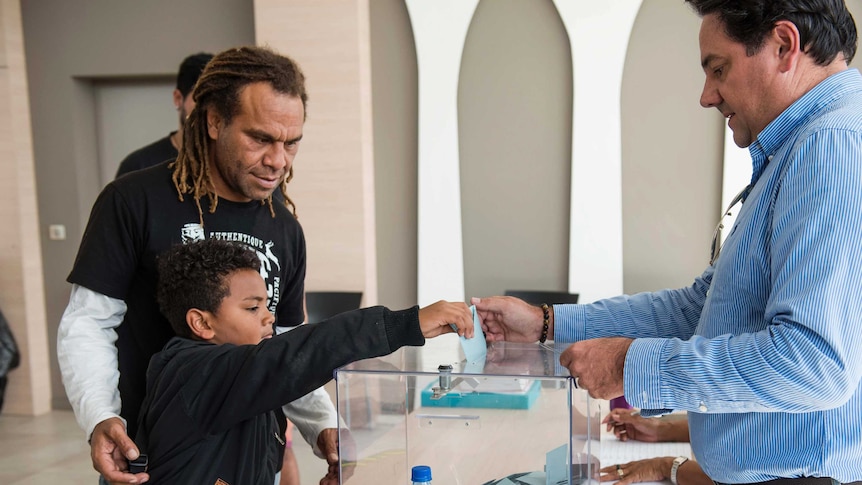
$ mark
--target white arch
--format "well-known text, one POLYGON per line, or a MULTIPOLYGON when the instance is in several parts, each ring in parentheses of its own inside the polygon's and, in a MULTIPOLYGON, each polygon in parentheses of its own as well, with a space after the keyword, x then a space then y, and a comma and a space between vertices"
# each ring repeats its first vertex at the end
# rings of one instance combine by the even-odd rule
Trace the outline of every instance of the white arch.
POLYGON ((642 0, 617 0, 587 1, 553 0, 570 37, 573 66, 573 117, 569 261, 569 292, 579 292, 584 303, 619 294, 623 291, 621 170, 621 89, 626 53, 633 26, 642 0))
POLYGON ((423 306, 440 299, 461 301, 465 294, 461 209, 457 114, 457 94, 461 60, 468 29, 479 0, 406 0, 417 51, 419 96, 418 219, 418 303, 423 306))

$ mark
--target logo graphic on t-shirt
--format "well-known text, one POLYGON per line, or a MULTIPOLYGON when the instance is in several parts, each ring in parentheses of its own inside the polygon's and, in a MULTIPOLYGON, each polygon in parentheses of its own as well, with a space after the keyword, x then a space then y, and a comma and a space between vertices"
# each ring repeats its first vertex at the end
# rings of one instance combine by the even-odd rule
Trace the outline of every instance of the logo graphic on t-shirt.
POLYGON ((182 239, 183 245, 194 241, 205 240, 205 235, 203 227, 198 223, 187 223, 182 227, 181 232, 182 239))
MULTIPOLYGON (((210 235, 211 238, 242 243, 256 252, 260 261, 260 273, 266 284, 269 302, 268 301, 268 309, 275 315, 280 296, 281 265, 278 258, 272 250, 275 245, 273 241, 265 242, 257 237, 242 233, 234 232, 212 232, 210 235)), ((186 224, 183 229, 183 237, 185 238, 186 227, 198 224, 186 224)))

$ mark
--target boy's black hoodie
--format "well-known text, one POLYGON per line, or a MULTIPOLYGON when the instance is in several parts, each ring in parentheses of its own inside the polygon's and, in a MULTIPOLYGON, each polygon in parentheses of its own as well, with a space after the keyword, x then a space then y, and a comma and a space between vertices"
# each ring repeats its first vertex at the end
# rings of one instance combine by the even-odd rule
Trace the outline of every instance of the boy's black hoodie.
POLYGON ((335 369, 354 361, 388 354, 405 345, 424 345, 424 339, 419 326, 418 307, 401 311, 391 311, 383 307, 374 307, 341 314, 321 323, 301 326, 255 345, 218 345, 176 337, 151 359, 147 374, 147 395, 142 408, 136 441, 141 451, 149 456, 150 484, 179 484, 272 485, 277 467, 279 431, 273 411, 321 386, 330 380, 335 369))

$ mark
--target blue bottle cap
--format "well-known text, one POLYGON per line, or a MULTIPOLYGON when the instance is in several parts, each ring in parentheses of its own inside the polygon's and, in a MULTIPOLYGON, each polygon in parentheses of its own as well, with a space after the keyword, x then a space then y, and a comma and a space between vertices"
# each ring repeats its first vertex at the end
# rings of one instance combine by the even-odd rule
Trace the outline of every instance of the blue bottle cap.
POLYGON ((412 474, 411 481, 416 482, 430 482, 432 479, 431 470, 429 466, 419 465, 421 466, 414 466, 412 469, 412 474))

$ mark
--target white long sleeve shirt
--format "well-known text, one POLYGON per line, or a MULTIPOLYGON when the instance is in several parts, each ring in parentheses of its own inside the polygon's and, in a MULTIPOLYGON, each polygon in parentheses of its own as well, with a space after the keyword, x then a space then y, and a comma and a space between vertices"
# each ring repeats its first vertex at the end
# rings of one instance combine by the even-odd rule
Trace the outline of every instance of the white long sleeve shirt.
MULTIPOLYGON (((112 417, 120 417, 121 402, 118 388, 119 378, 116 328, 122 323, 126 310, 126 305, 122 300, 110 297, 78 285, 73 285, 69 303, 60 322, 57 343, 58 360, 65 389, 78 423, 89 438, 97 424, 112 417)), ((337 413, 328 394, 322 387, 283 407, 284 413, 296 426, 304 438, 313 448, 319 457, 321 452, 317 447, 317 436, 325 429, 338 427, 337 413)))

